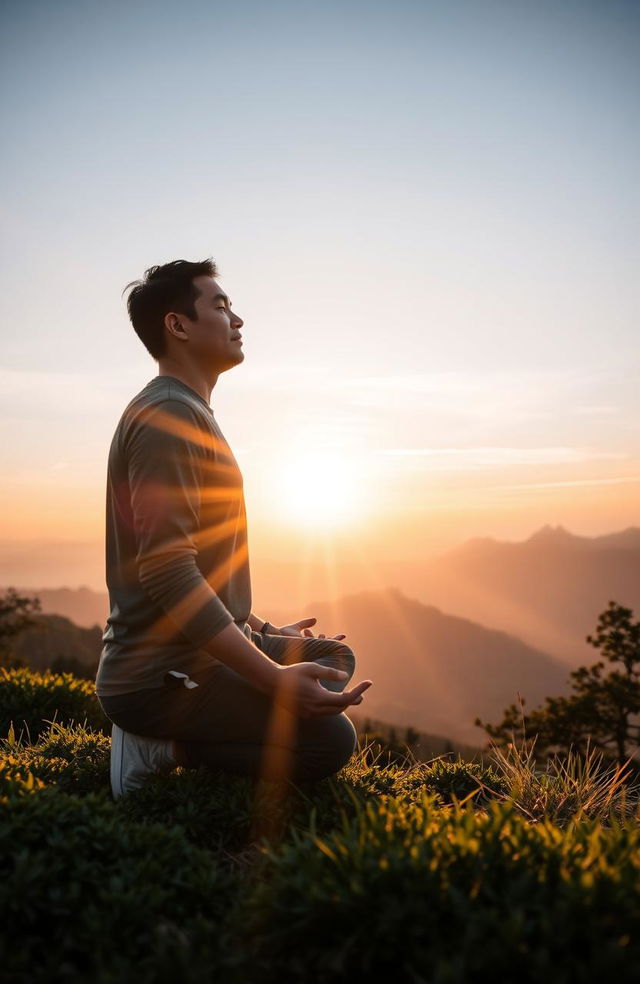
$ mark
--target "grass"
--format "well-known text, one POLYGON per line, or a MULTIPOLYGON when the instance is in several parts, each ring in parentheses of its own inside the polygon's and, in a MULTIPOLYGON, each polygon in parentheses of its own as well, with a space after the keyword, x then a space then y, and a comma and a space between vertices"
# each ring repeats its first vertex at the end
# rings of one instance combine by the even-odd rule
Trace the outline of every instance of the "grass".
MULTIPOLYGON (((419 762, 408 746, 405 759, 391 762, 384 747, 364 740, 341 772, 313 784, 276 783, 229 775, 203 767, 150 778, 144 787, 114 801, 109 787, 110 736, 92 725, 96 710, 81 703, 94 697, 60 685, 68 718, 32 716, 32 729, 9 727, 0 744, 0 960, 8 984, 49 982, 63 967, 65 980, 115 984, 133 974, 141 984, 178 978, 185 984, 214 979, 230 984, 353 980, 377 971, 414 984, 472 984, 488 976, 521 984, 582 984, 609 974, 620 984, 635 980, 640 950, 640 788, 630 780, 628 764, 605 763, 602 753, 552 755, 540 766, 530 740, 501 747, 492 741, 482 764, 439 756, 419 762), (101 945, 109 932, 117 935, 118 948, 101 945)), ((10 691, 38 695, 38 679, 21 680, 10 691)), ((53 682, 47 678, 45 695, 48 701, 53 682)))

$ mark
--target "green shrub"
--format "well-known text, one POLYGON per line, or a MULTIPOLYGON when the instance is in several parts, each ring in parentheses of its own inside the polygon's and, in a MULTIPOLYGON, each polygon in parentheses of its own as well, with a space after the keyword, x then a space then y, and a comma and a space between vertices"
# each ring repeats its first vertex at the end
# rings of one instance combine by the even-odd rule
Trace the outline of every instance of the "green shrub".
POLYGON ((308 825, 309 809, 293 790, 284 784, 215 772, 203 766, 194 770, 179 769, 169 777, 153 777, 140 789, 122 798, 121 809, 128 819, 139 822, 149 820, 170 825, 180 825, 190 841, 224 856, 244 851, 256 842, 272 838, 276 840, 286 834, 289 824, 297 820, 301 828, 308 825))
POLYGON ((20 981, 47 984, 53 980, 111 982, 134 980, 142 984, 173 979, 200 984, 217 966, 221 947, 220 928, 234 893, 236 881, 217 864, 213 854, 190 844, 180 830, 170 830, 158 824, 137 824, 127 821, 107 797, 92 793, 81 799, 51 787, 27 795, 11 797, 0 804, 0 962, 3 984, 20 981))
POLYGON ((17 755, 7 754, 0 757, 0 807, 10 797, 15 797, 29 794, 45 787, 45 783, 38 777, 29 771, 21 757, 17 755))
POLYGON ((11 727, 7 738, 0 739, 0 761, 11 761, 13 770, 27 771, 40 779, 44 785, 56 784, 61 790, 82 794, 107 788, 109 783, 111 739, 100 732, 93 732, 81 726, 67 727, 52 721, 47 732, 42 732, 37 742, 32 745, 27 743, 23 735, 21 741, 15 738, 15 727, 11 727))
POLYGON ((637 980, 640 951, 640 831, 635 823, 607 828, 588 818, 563 832, 548 822, 529 824, 510 803, 491 802, 482 815, 456 805, 443 810, 427 791, 410 806, 398 799, 367 803, 327 837, 292 832, 291 842, 265 851, 270 864, 260 882, 239 899, 233 922, 245 944, 237 946, 232 965, 238 981, 305 981, 312 966, 314 983, 364 978, 374 973, 405 981, 433 984, 467 984, 486 979, 532 984, 564 984, 608 978, 626 984, 637 980), (251 977, 245 947, 264 970, 260 977, 251 977))
POLYGON ((607 975, 620 984, 636 982, 640 953, 640 812, 632 795, 629 815, 602 805, 615 799, 618 781, 596 771, 558 765, 557 774, 536 774, 526 761, 513 765, 498 757, 502 775, 473 763, 441 761, 379 767, 361 748, 337 775, 302 786, 256 781, 203 767, 150 778, 143 787, 113 802, 109 785, 110 729, 89 681, 17 669, 0 674, 0 713, 11 707, 5 739, 0 735, 0 963, 3 984, 158 982, 256 984, 356 981, 375 973, 392 975, 404 984, 478 984, 486 979, 527 984, 588 984, 607 975), (27 739, 15 712, 18 706, 32 733, 27 739))
POLYGON ((420 800, 424 792, 431 793, 433 803, 443 806, 457 799, 461 801, 468 797, 476 808, 481 808, 492 799, 505 797, 509 784, 491 769, 460 760, 456 762, 437 760, 431 763, 417 762, 410 767, 392 763, 381 767, 371 760, 371 746, 366 742, 336 776, 327 778, 314 792, 314 798, 310 806, 314 808, 316 828, 320 831, 330 830, 338 824, 344 811, 352 812, 354 803, 363 805, 370 800, 380 802, 389 797, 402 799, 405 805, 420 800))
POLYGON ((438 794, 438 801, 443 804, 453 802, 454 797, 461 801, 471 793, 477 806, 484 805, 494 797, 502 797, 508 790, 508 783, 490 767, 482 767, 478 764, 459 760, 455 762, 439 759, 432 762, 418 762, 409 766, 390 764, 381 768, 374 763, 369 765, 368 746, 350 760, 341 774, 353 783, 366 798, 386 795, 401 797, 408 803, 420 797, 424 789, 438 794))
POLYGON ((439 759, 432 763, 420 766, 416 771, 418 782, 414 780, 411 787, 413 792, 420 792, 420 779, 428 791, 439 792, 442 802, 450 804, 456 799, 462 800, 469 796, 475 807, 485 807, 493 798, 507 795, 509 784, 490 767, 483 767, 476 763, 461 761, 454 762, 439 759))
POLYGON ((135 795, 124 797, 122 808, 131 820, 151 819, 158 822, 181 825, 191 841, 218 852, 235 853, 265 839, 276 842, 287 836, 289 829, 307 830, 312 815, 316 830, 330 831, 339 823, 342 815, 371 800, 379 802, 385 797, 401 797, 406 804, 420 799, 424 790, 432 791, 437 803, 444 804, 455 794, 461 799, 470 792, 478 791, 474 801, 478 805, 486 801, 475 777, 500 788, 501 784, 489 770, 481 771, 477 765, 465 763, 438 763, 434 766, 422 764, 408 771, 393 765, 383 769, 366 764, 365 756, 356 757, 337 775, 310 784, 281 784, 230 775, 203 767, 197 770, 177 770, 169 782, 164 778, 147 782, 135 795))
POLYGON ((0 737, 6 736, 12 722, 19 737, 26 731, 30 743, 35 743, 40 735, 49 729, 48 721, 54 720, 67 726, 73 722, 86 724, 94 730, 111 735, 111 723, 104 713, 95 694, 94 683, 77 678, 70 673, 58 674, 47 672, 41 674, 24 667, 9 669, 0 666, 0 737))

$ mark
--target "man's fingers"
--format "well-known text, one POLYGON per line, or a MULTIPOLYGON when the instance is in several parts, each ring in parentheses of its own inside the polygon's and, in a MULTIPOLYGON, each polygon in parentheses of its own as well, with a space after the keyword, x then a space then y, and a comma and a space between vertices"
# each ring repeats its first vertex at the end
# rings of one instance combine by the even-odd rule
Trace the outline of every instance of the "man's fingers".
POLYGON ((343 707, 348 706, 356 701, 360 702, 361 695, 372 683, 372 681, 365 681, 348 691, 338 692, 327 691, 326 688, 322 688, 325 692, 323 695, 323 704, 329 704, 336 707, 343 707))
POLYGON ((317 678, 331 680, 331 679, 342 680, 348 678, 348 673, 335 667, 326 666, 320 663, 310 663, 310 673, 317 678))
POLYGON ((307 716, 314 716, 318 714, 324 715, 329 714, 335 714, 347 709, 354 704, 359 704, 362 700, 361 696, 355 700, 347 702, 343 702, 342 704, 328 704, 314 705, 312 714, 307 716))
POLYGON ((364 681, 347 692, 335 693, 322 688, 325 692, 323 695, 322 703, 314 703, 312 711, 305 716, 310 717, 318 715, 325 715, 339 713, 354 704, 360 704, 362 701, 362 694, 372 683, 372 681, 364 681))
POLYGON ((368 680, 360 683, 350 690, 348 691, 343 691, 342 695, 346 697, 353 698, 360 695, 372 685, 372 681, 368 680))

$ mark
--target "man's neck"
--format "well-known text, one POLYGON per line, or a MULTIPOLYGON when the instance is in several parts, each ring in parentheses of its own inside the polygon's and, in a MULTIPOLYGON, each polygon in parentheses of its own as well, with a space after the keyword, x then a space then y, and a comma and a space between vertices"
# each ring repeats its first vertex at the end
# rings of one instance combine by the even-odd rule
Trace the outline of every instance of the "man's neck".
POLYGON ((211 393, 217 381, 218 377, 217 375, 212 383, 206 379, 200 374, 193 373, 181 366, 176 366, 165 363, 159 364, 158 377, 169 376, 180 380, 199 394, 210 405, 211 393))

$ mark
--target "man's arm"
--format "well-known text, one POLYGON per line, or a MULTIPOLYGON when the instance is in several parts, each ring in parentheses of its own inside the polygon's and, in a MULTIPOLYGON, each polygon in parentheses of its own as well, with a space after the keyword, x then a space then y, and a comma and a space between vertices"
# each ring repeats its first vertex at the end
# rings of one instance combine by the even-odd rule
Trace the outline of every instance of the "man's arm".
POLYGON ((136 418, 127 436, 126 449, 134 532, 137 547, 136 562, 139 579, 146 592, 196 648, 203 648, 265 690, 274 685, 279 667, 245 636, 220 598, 198 567, 196 539, 199 531, 203 462, 207 435, 203 434, 195 412, 180 400, 167 400, 146 410, 136 418))

